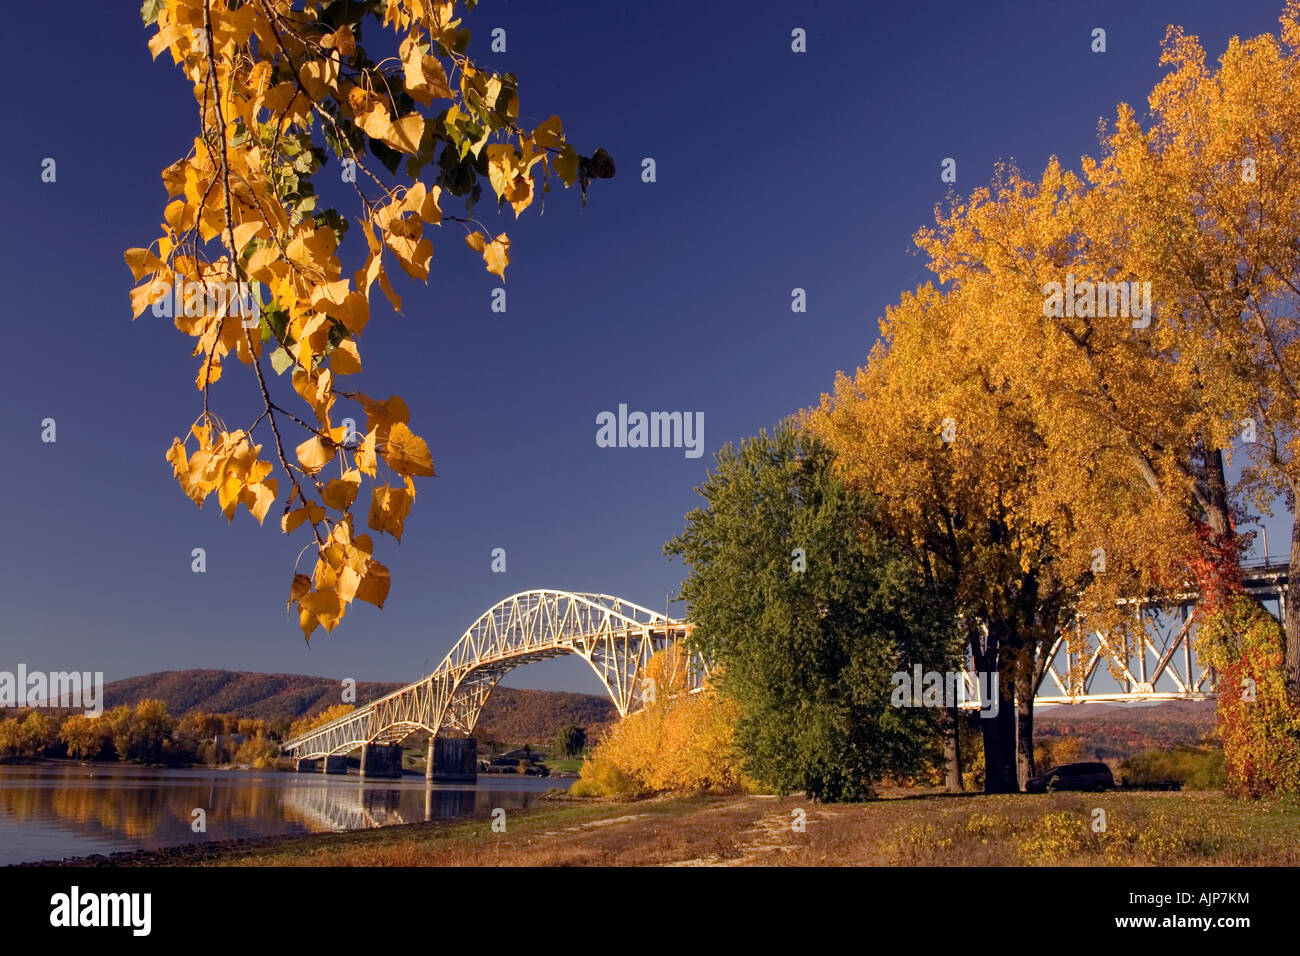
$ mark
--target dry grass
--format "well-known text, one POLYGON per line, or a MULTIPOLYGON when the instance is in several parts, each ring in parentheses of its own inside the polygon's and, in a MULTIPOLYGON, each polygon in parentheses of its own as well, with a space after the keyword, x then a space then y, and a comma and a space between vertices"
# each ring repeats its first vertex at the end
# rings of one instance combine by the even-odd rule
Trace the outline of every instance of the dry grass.
POLYGON ((960 796, 905 791, 865 804, 817 805, 796 796, 783 799, 752 796, 661 798, 631 802, 563 801, 509 814, 506 833, 493 832, 488 818, 452 823, 431 823, 273 841, 247 847, 211 848, 196 853, 136 859, 142 864, 362 866, 877 865, 1300 865, 1300 805, 1293 803, 1244 803, 1211 793, 1140 793, 960 796), (1105 811, 1105 830, 1094 829, 1098 809, 1105 811), (794 829, 801 810, 804 830, 794 829))
POLYGON ((1241 803, 1213 793, 1113 793, 1092 795, 1066 794, 910 798, 856 806, 820 807, 810 812, 806 841, 788 850, 782 862, 802 865, 841 864, 954 866, 958 865, 1294 865, 1300 861, 1300 808, 1278 804, 1241 803))

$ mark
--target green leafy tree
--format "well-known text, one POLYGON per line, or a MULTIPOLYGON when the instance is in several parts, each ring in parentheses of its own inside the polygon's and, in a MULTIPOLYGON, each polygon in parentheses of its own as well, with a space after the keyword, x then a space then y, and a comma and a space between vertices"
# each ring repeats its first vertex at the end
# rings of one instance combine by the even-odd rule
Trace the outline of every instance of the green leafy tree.
POLYGON ((869 532, 870 499, 850 494, 832 471, 833 455, 824 443, 790 422, 717 452, 716 467, 698 490, 708 504, 687 514, 687 529, 664 548, 692 569, 681 590, 695 625, 691 641, 717 675, 720 688, 741 704, 737 740, 747 774, 783 793, 804 789, 814 800, 856 800, 869 796, 872 781, 886 773, 910 774, 937 760, 943 710, 891 705, 892 676, 919 663, 927 670, 955 669, 958 643, 943 594, 929 586, 920 567, 890 541, 869 532))
POLYGON ((564 726, 557 732, 555 746, 558 754, 571 757, 580 755, 586 747, 586 729, 572 724, 564 726))

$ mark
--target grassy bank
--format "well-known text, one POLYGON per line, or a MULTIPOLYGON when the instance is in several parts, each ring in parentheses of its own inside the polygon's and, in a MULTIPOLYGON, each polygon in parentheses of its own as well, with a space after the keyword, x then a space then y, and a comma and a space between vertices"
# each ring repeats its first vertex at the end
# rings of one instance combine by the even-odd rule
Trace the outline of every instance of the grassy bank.
POLYGON ((678 797, 629 802, 559 801, 508 813, 505 832, 493 832, 490 819, 432 823, 223 846, 207 845, 113 859, 120 865, 525 865, 1300 865, 1300 803, 1241 803, 1213 793, 1140 793, 961 796, 910 793, 863 804, 816 806, 797 797, 678 797))

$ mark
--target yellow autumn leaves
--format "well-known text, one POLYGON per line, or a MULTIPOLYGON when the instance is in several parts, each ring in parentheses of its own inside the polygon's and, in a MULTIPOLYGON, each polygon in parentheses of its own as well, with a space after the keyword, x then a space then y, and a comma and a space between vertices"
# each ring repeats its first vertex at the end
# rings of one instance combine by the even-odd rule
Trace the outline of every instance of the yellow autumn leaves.
POLYGON ((298 606, 300 626, 307 637, 318 626, 330 631, 340 622, 352 600, 361 600, 382 608, 390 588, 390 577, 388 568, 372 558, 373 545, 371 538, 364 534, 353 536, 350 516, 334 525, 324 546, 319 550, 318 559, 312 577, 295 573, 291 586, 288 604, 298 606))
POLYGON ((406 91, 417 101, 427 105, 435 99, 449 99, 453 96, 444 67, 438 58, 429 54, 428 45, 416 42, 413 36, 409 36, 400 44, 399 53, 402 60, 406 91))
MULTIPOLYGON (((405 405, 396 397, 385 403, 371 403, 376 409, 376 423, 357 452, 358 465, 322 486, 323 506, 309 501, 295 509, 287 508, 280 524, 288 534, 305 522, 314 526, 325 520, 327 507, 342 513, 318 548, 318 558, 313 576, 294 574, 289 602, 298 605, 300 626, 308 637, 318 625, 330 631, 342 619, 351 600, 359 599, 382 607, 389 591, 389 570, 373 558, 373 544, 369 535, 352 535, 353 518, 348 512, 357 497, 364 471, 374 477, 378 456, 405 480, 404 487, 379 486, 373 489, 368 522, 372 529, 400 537, 416 491, 410 477, 434 474, 427 445, 402 422, 384 417, 390 413, 404 414, 405 405)), ((175 439, 166 456, 183 491, 200 506, 214 492, 224 515, 230 520, 241 503, 261 524, 275 499, 279 483, 269 476, 273 465, 258 458, 263 446, 254 444, 246 431, 215 431, 211 426, 195 424, 189 433, 199 447, 191 454, 183 441, 175 439)), ((340 446, 316 436, 299 446, 298 457, 304 471, 314 474, 340 454, 340 446)))
POLYGON ((422 234, 424 225, 438 225, 442 220, 438 203, 442 190, 437 185, 428 190, 423 183, 416 183, 408 189, 396 191, 390 202, 375 211, 369 221, 364 224, 369 253, 366 263, 355 275, 354 282, 368 297, 371 286, 377 280, 396 311, 400 311, 401 301, 392 288, 382 264, 382 255, 385 247, 395 255, 401 268, 415 280, 427 280, 430 261, 434 252, 432 242, 422 234))
POLYGON ((217 492, 219 505, 227 518, 232 519, 238 505, 243 504, 261 524, 276 496, 277 480, 268 477, 273 465, 258 458, 262 445, 253 445, 246 431, 221 432, 214 437, 212 427, 197 424, 191 427, 191 435, 198 441, 198 448, 191 456, 179 438, 175 439, 165 457, 173 466, 174 475, 187 495, 199 505, 213 492, 217 492))
MULTIPOLYGON (((432 162, 456 165, 454 196, 477 198, 475 179, 485 171, 497 199, 519 215, 536 198, 535 174, 555 172, 568 187, 576 181, 579 159, 554 115, 530 132, 519 127, 517 79, 476 68, 463 53, 468 39, 453 1, 397 0, 330 11, 328 25, 314 3, 296 11, 289 1, 171 0, 146 4, 141 14, 157 28, 148 45, 155 59, 166 50, 192 83, 200 125, 188 153, 161 172, 167 198, 159 237, 146 248, 128 248, 124 257, 137 285, 130 293, 133 317, 151 307, 192 339, 204 412, 183 441, 175 438, 166 456, 183 491, 200 506, 213 493, 228 520, 241 504, 262 523, 281 489, 270 474, 277 459, 289 482, 280 525, 286 535, 308 526, 318 554, 313 574, 294 574, 289 597, 305 635, 336 626, 354 599, 382 606, 389 590, 389 571, 374 559, 371 538, 355 532, 353 508, 365 507, 368 529, 401 539, 416 496, 415 479, 435 475, 429 445, 411 428, 409 408, 400 396, 379 400, 339 384, 364 370, 358 342, 371 320, 371 292, 377 284, 396 312, 403 306, 388 271, 393 262, 410 278, 427 283, 435 247, 426 230, 442 223, 445 186, 420 182, 419 171, 432 162), (320 209, 311 178, 332 156, 361 199, 365 254, 359 268, 346 273, 339 253, 347 221, 337 211, 320 209), (227 430, 208 405, 231 354, 253 372, 264 410, 245 430, 227 430), (273 396, 281 376, 312 414, 296 414, 273 396), (367 422, 361 431, 338 411, 340 399, 360 406, 367 422), (264 460, 252 432, 268 427, 274 442, 264 460), (221 246, 215 257, 204 254, 214 239, 221 246), (395 181, 404 161, 408 182, 395 181)), ((486 270, 502 279, 511 258, 507 234, 492 236, 467 217, 466 244, 481 255, 486 270)))
POLYGON ((352 87, 348 94, 348 102, 352 107, 357 125, 370 136, 403 153, 412 154, 417 153, 426 121, 417 111, 397 119, 392 117, 383 98, 373 92, 357 87, 352 87))
POLYGON ((305 500, 296 508, 293 494, 283 517, 281 527, 288 534, 304 523, 314 526, 325 520, 329 508, 343 515, 331 528, 328 539, 321 545, 314 576, 295 575, 289 601, 298 605, 300 624, 306 636, 319 626, 331 631, 342 618, 350 601, 359 599, 382 607, 389 588, 389 569, 372 558, 373 547, 369 535, 352 536, 353 519, 350 510, 358 497, 364 475, 377 479, 380 460, 403 481, 401 485, 377 484, 372 488, 367 523, 370 528, 400 540, 416 493, 413 477, 432 477, 435 471, 427 443, 408 428, 409 412, 404 401, 396 395, 382 402, 361 394, 356 397, 367 414, 366 436, 355 444, 352 465, 347 464, 346 430, 340 426, 310 437, 294 449, 300 470, 308 476, 317 476, 326 466, 340 459, 341 476, 317 484, 322 504, 305 500))
POLYGON ((482 254, 488 271, 498 275, 504 279, 504 270, 509 262, 509 241, 504 232, 489 243, 482 233, 475 232, 466 237, 466 242, 469 247, 482 254))

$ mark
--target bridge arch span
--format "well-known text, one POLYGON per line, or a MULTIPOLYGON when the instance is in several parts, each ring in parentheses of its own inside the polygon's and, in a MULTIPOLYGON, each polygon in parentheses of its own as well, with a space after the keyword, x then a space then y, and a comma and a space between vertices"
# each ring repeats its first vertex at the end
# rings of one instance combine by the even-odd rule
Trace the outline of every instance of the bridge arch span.
MULTIPOLYGON (((517 666, 566 654, 577 654, 591 666, 622 717, 639 701, 643 670, 653 654, 685 636, 690 625, 612 595, 535 588, 507 597, 481 615, 464 633, 432 674, 331 722, 285 742, 283 751, 298 757, 312 758, 344 753, 366 744, 398 742, 418 730, 438 735, 453 732, 472 733, 485 702, 500 680, 517 666)), ((691 683, 698 686, 703 668, 692 666, 691 683)))

